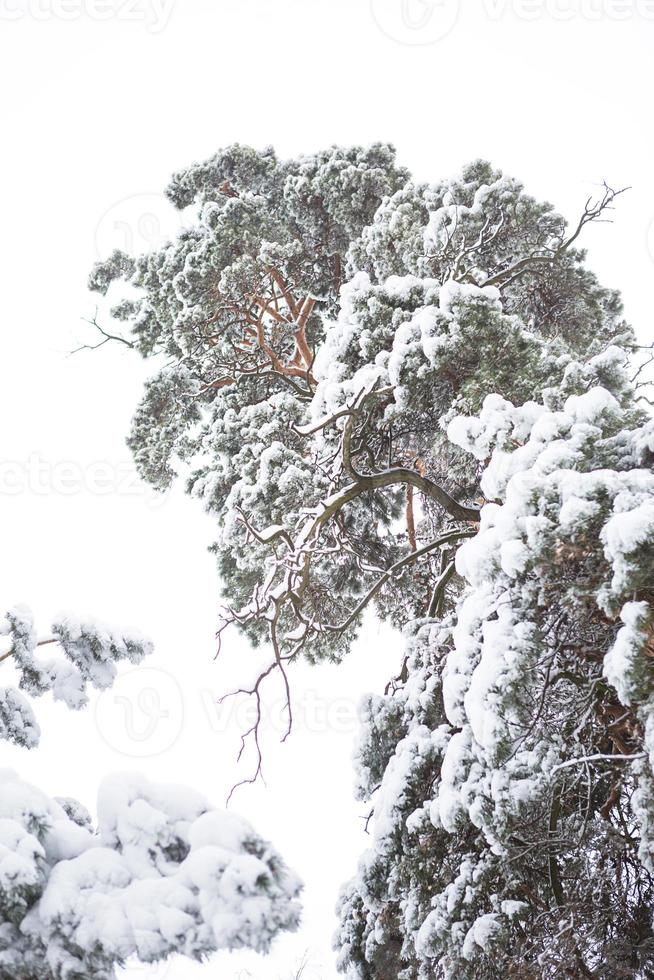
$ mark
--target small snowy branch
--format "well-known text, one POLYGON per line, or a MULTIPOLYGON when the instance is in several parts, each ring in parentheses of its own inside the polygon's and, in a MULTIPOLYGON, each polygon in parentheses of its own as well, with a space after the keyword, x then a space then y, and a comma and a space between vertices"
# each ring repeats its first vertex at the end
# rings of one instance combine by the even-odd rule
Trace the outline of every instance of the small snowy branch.
POLYGON ((551 773, 554 774, 564 769, 578 765, 597 762, 610 762, 635 761, 646 757, 646 753, 642 752, 629 755, 627 754, 597 754, 571 759, 552 768, 551 773))
MULTIPOLYGON (((36 647, 40 647, 52 644, 55 644, 59 642, 57 638, 51 638, 38 641, 37 640, 36 647)), ((15 655, 15 650, 12 646, 12 648, 0 656, 0 663, 1 663, 9 659, 15 655)))
POLYGON ((137 774, 105 777, 99 791, 97 830, 86 808, 73 798, 52 798, 19 779, 10 769, 0 772, 3 817, 0 828, 0 920, 3 924, 0 945, 0 976, 30 980, 61 980, 63 976, 107 980, 130 959, 150 967, 178 956, 197 962, 220 950, 248 948, 265 955, 278 934, 298 929, 301 883, 270 844, 246 820, 213 807, 201 794, 182 786, 153 784, 137 774))
POLYGON ((64 702, 69 709, 78 710, 88 703, 87 688, 105 689, 111 686, 117 674, 117 664, 125 660, 138 665, 152 650, 152 644, 137 633, 120 633, 94 622, 82 621, 70 616, 61 616, 53 623, 50 636, 39 641, 30 610, 23 607, 14 607, 0 621, 0 636, 6 637, 7 647, 0 657, 0 664, 12 660, 19 676, 18 687, 0 687, 0 738, 28 748, 33 748, 39 743, 40 731, 30 700, 50 692, 55 700, 64 702), (40 657, 37 652, 49 645, 57 645, 62 655, 58 657, 40 657))

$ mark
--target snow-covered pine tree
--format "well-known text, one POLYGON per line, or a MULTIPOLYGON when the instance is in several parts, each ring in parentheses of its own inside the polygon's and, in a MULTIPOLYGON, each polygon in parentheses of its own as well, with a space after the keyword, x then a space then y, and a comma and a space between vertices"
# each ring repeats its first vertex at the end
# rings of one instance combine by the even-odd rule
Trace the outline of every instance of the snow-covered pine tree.
POLYGON ((8 770, 0 770, 0 979, 5 980, 114 980, 117 968, 133 957, 150 964, 178 954, 201 961, 216 950, 249 948, 265 953, 278 933, 298 927, 300 883, 275 852, 243 818, 212 808, 202 796, 186 788, 154 784, 133 774, 106 779, 99 790, 97 828, 83 806, 71 798, 50 798, 8 770))
POLYGON ((653 550, 652 424, 628 375, 637 346, 616 292, 602 288, 586 267, 578 243, 586 225, 607 215, 617 194, 605 186, 573 227, 487 163, 474 162, 455 180, 427 186, 410 181, 387 147, 330 151, 292 161, 235 146, 175 177, 168 194, 180 208, 197 204, 197 223, 156 254, 135 258, 116 253, 92 273, 91 285, 102 293, 119 277, 135 287, 113 309, 132 329, 127 341, 145 356, 165 355, 136 414, 130 443, 143 476, 160 487, 172 479, 178 459, 191 468, 189 487, 216 517, 218 564, 228 604, 224 621, 241 626, 255 643, 270 639, 274 657, 253 688, 258 703, 263 682, 279 670, 289 691, 288 666, 299 657, 339 659, 347 650, 369 604, 408 635, 400 670, 383 698, 370 697, 358 759, 358 793, 372 804, 372 845, 341 899, 340 967, 357 980, 578 977, 654 977, 654 807, 651 787, 653 550))

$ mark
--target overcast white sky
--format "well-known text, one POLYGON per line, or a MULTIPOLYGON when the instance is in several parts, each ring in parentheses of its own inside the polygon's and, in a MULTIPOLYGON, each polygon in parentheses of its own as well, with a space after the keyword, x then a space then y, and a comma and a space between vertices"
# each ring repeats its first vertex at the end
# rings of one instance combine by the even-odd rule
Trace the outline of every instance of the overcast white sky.
MULTIPOLYGON (((236 740, 245 719, 216 710, 216 697, 253 672, 253 662, 245 646, 230 640, 225 661, 214 662, 218 581, 206 547, 213 535, 209 520, 179 491, 158 500, 135 480, 123 441, 146 371, 119 349, 65 356, 87 334, 82 319, 95 311, 84 283, 93 260, 115 247, 145 249, 179 221, 159 195, 172 171, 234 141, 275 145, 284 156, 334 143, 392 140, 402 161, 423 179, 447 176, 473 157, 486 156, 572 217, 601 180, 634 187, 621 201, 613 225, 590 229, 590 263, 605 283, 622 289, 629 318, 652 339, 650 285, 654 271, 654 178, 651 111, 654 0, 465 0, 348 0, 0 0, 2 171, 0 185, 0 252, 2 345, 0 487, 2 523, 0 594, 4 606, 27 601, 45 629, 52 613, 63 607, 138 626, 156 640, 156 653, 142 671, 124 674, 116 688, 79 716, 45 703, 37 705, 45 735, 36 754, 0 746, 0 761, 56 795, 76 795, 91 807, 103 772, 142 768, 154 778, 189 783, 219 803, 246 768, 235 766, 236 740)), ((361 692, 380 689, 399 661, 399 641, 370 622, 353 656, 340 668, 299 669, 294 677, 300 724, 289 745, 278 747, 273 719, 266 757, 267 789, 243 789, 232 804, 276 844, 307 882, 305 926, 299 935, 279 942, 271 959, 226 956, 200 968, 180 962, 165 969, 130 968, 133 978, 291 980, 293 966, 308 948, 312 965, 304 980, 333 980, 336 975, 329 947, 338 885, 351 875, 365 840, 361 812, 351 800, 354 708, 361 692)))

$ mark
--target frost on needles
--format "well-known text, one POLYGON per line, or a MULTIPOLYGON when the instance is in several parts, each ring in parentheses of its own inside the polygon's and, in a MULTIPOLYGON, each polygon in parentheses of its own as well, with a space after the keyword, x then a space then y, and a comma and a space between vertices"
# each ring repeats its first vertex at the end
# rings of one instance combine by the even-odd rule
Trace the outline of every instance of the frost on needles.
MULTIPOLYGON (((215 951, 248 948, 265 954, 278 933, 295 929, 299 921, 299 882, 272 847, 262 840, 243 818, 214 809, 200 794, 183 787, 151 784, 140 775, 106 777, 99 792, 97 827, 82 804, 71 798, 51 798, 10 771, 0 768, 0 980, 114 980, 116 968, 129 961, 156 962, 178 955, 201 961, 215 951)), ((48 693, 74 711, 89 703, 88 686, 101 691, 111 687, 121 661, 136 665, 152 652, 152 643, 138 633, 119 631, 69 615, 57 617, 48 635, 38 637, 30 610, 17 606, 0 619, 0 667, 14 685, 0 687, 0 738, 26 749, 36 748, 41 734, 31 701, 48 693)))
POLYGON ((271 846, 261 839, 244 819, 213 808, 201 795, 179 786, 153 784, 136 774, 106 778, 99 791, 97 827, 83 806, 71 798, 50 798, 8 770, 0 770, 0 979, 9 980, 114 980, 116 968, 135 957, 142 962, 157 962, 177 953, 199 961, 217 950, 249 948, 266 953, 278 932, 297 928, 299 883, 271 846))
POLYGON ((0 738, 28 748, 33 748, 39 743, 40 731, 30 700, 50 693, 55 700, 64 702, 69 709, 79 710, 88 703, 88 685, 100 691, 112 686, 117 674, 117 664, 124 660, 136 665, 152 652, 152 643, 137 632, 118 632, 96 621, 79 619, 70 615, 59 616, 46 637, 39 637, 34 625, 33 615, 28 608, 22 606, 11 609, 0 621, 0 664, 4 665, 4 674, 13 668, 18 686, 0 686, 0 738))
MULTIPOLYGON (((454 179, 420 184, 397 164, 391 147, 328 148, 293 160, 235 145, 175 175, 167 193, 176 207, 194 209, 195 220, 174 241, 144 257, 114 253, 91 274, 91 288, 113 297, 111 311, 124 326, 123 342, 156 365, 134 419, 130 442, 139 470, 154 486, 167 486, 183 463, 190 490, 215 518, 215 551, 225 599, 224 621, 271 648, 271 661, 249 690, 257 703, 273 675, 284 682, 292 725, 292 663, 299 658, 339 660, 347 653, 368 607, 406 633, 385 696, 369 696, 356 761, 357 794, 369 807, 370 846, 339 902, 338 966, 354 980, 490 980, 497 977, 641 979, 654 975, 654 615, 654 437, 640 350, 614 290, 604 288, 586 267, 581 244, 586 226, 609 216, 619 193, 601 186, 569 227, 550 205, 528 196, 520 182, 477 160, 454 179)), ((255 779, 262 763, 256 723, 251 732, 255 779)))
MULTIPOLYGON (((195 791, 183 787, 152 784, 138 775, 106 777, 99 792, 97 828, 83 805, 72 798, 51 798, 10 771, 0 769, 0 980, 114 980, 116 968, 131 959, 154 963, 177 954, 201 961, 217 950, 248 948, 265 953, 278 933, 295 929, 299 921, 299 882, 272 848, 242 818, 215 809, 195 791)), ((112 686, 120 661, 137 664, 152 651, 152 643, 138 634, 114 631, 98 623, 61 615, 53 624, 50 636, 39 640, 30 611, 17 606, 0 623, 5 650, 0 657, 6 671, 13 668, 18 686, 0 687, 0 738, 31 750, 39 743, 40 729, 30 701, 47 693, 76 711, 88 703, 87 686, 102 690, 112 686)))

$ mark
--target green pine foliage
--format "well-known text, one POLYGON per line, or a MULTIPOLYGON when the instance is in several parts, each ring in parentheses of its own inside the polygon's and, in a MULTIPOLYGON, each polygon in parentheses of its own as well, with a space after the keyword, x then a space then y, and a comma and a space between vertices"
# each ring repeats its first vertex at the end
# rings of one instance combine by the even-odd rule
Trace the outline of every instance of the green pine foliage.
POLYGON ((168 194, 177 207, 195 209, 192 225, 158 252, 132 257, 116 253, 91 273, 91 288, 119 293, 113 314, 127 326, 127 343, 158 365, 134 418, 130 444, 142 476, 162 488, 183 471, 190 490, 215 518, 217 562, 225 597, 224 620, 272 647, 271 662, 250 691, 259 702, 263 682, 278 670, 291 693, 289 667, 300 657, 337 660, 346 655, 368 606, 406 633, 402 670, 383 696, 367 698, 357 759, 357 795, 371 806, 371 846, 339 901, 338 964, 353 980, 488 980, 495 977, 654 977, 654 721, 653 640, 654 427, 631 377, 638 348, 615 291, 602 287, 584 264, 583 230, 610 211, 618 194, 606 186, 570 228, 548 203, 533 200, 518 181, 477 160, 452 181, 416 185, 387 146, 374 145, 280 161, 273 152, 234 146, 175 176, 168 194))

